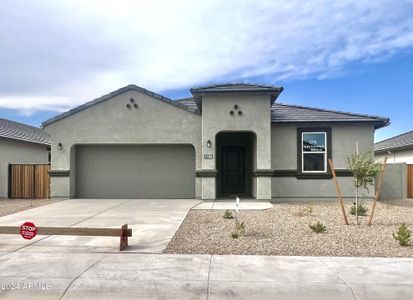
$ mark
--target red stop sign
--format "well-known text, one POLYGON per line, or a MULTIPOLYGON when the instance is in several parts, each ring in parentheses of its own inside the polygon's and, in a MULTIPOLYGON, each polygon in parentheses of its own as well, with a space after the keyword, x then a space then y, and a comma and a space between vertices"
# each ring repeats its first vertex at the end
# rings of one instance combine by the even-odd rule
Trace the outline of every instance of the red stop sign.
POLYGON ((33 238, 37 235, 37 227, 31 222, 26 222, 20 226, 20 232, 21 236, 25 239, 31 240, 33 238))

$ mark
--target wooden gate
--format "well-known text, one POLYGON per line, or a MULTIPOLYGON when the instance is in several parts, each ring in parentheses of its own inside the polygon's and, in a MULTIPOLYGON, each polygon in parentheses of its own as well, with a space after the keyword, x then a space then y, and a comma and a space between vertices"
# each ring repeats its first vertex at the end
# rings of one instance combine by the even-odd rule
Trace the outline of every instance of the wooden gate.
POLYGON ((9 197, 14 199, 19 198, 19 199, 32 198, 49 198, 50 180, 48 172, 50 168, 50 165, 44 164, 40 165, 26 164, 13 164, 9 166, 9 178, 10 182, 9 189, 9 197))
POLYGON ((413 198, 413 165, 408 165, 407 179, 408 193, 408 198, 413 198))

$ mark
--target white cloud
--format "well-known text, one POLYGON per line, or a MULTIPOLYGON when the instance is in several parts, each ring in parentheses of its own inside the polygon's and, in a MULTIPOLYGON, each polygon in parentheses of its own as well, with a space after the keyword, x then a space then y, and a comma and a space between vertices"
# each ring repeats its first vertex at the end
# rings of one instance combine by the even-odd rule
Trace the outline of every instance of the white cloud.
POLYGON ((411 50, 413 45, 413 1, 403 0, 395 2, 386 0, 378 1, 345 0, 331 1, 218 1, 81 1, 48 1, 42 2, 10 1, 8 5, 3 3, 0 17, 0 106, 27 112, 42 110, 62 111, 130 83, 136 84, 156 91, 193 86, 212 81, 230 81, 262 76, 275 83, 279 80, 291 80, 308 77, 323 78, 344 74, 347 63, 358 61, 368 63, 384 60, 401 52, 411 50))
POLYGON ((20 114, 25 116, 29 116, 38 111, 48 111, 63 112, 69 109, 74 105, 78 105, 82 103, 76 103, 73 99, 65 97, 58 97, 38 96, 40 97, 32 96, 8 96, 4 97, 0 96, 0 107, 4 108, 9 109, 17 110, 20 114))

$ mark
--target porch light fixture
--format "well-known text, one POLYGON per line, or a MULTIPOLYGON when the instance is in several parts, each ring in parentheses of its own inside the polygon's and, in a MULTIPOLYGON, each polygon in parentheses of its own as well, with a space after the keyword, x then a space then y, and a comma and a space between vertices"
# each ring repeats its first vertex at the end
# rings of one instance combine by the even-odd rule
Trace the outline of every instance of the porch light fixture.
POLYGON ((207 143, 207 148, 211 148, 212 144, 211 140, 208 140, 207 143))
POLYGON ((57 144, 57 148, 58 150, 62 150, 62 143, 60 142, 57 144))

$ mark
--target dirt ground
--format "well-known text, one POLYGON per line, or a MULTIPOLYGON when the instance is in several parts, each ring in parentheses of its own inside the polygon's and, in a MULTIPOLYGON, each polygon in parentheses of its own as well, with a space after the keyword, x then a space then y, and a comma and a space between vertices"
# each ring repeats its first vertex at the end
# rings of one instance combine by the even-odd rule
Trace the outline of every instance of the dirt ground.
MULTIPOLYGON (((234 228, 234 220, 223 218, 224 211, 210 210, 191 210, 185 220, 164 252, 169 253, 196 254, 239 254, 262 255, 315 256, 364 256, 387 257, 413 257, 413 246, 401 247, 391 234, 396 232, 401 223, 406 223, 413 232, 413 201, 397 201, 390 204, 379 202, 376 208, 372 226, 366 226, 368 216, 360 217, 360 225, 356 225, 355 216, 349 214, 351 203, 346 203, 346 210, 350 225, 343 225, 341 214, 337 202, 289 203, 274 203, 274 208, 262 211, 240 211, 239 216, 240 221, 245 222, 246 235, 235 240, 230 235, 234 228), (326 233, 315 233, 309 228, 309 224, 315 224, 318 220, 327 226, 326 233)), ((370 203, 364 201, 365 206, 370 207, 370 203)))
POLYGON ((21 211, 40 206, 49 204, 57 201, 58 200, 46 199, 32 199, 34 200, 28 199, 0 199, 0 217, 3 216, 15 213, 21 211))

